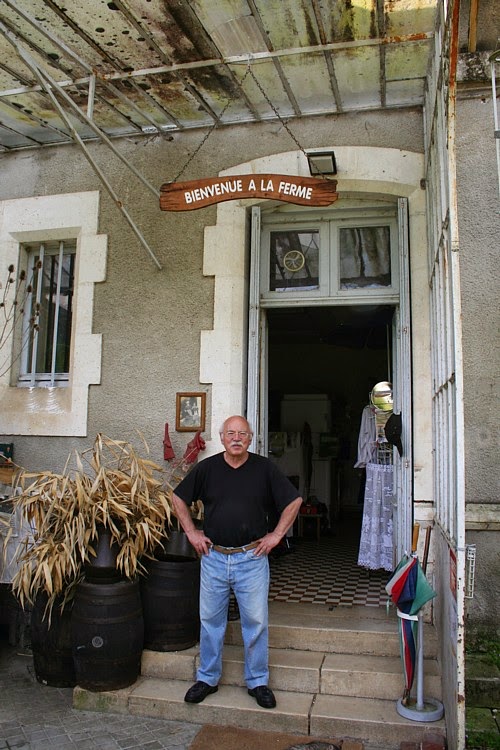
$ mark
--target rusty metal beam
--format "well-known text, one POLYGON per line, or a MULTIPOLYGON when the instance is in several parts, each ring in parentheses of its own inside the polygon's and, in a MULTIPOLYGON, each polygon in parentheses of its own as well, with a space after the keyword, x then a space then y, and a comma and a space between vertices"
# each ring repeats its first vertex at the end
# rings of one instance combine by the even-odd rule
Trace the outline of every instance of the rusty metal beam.
MULTIPOLYGON (((420 43, 434 38, 434 32, 424 32, 426 33, 407 35, 395 38, 388 37, 383 39, 368 39, 351 42, 343 42, 297 48, 291 48, 279 50, 244 54, 183 63, 178 63, 126 72, 103 74, 96 74, 99 81, 127 80, 133 78, 174 72, 180 70, 194 70, 221 65, 244 64, 262 61, 269 61, 275 58, 301 54, 320 54, 324 52, 351 50, 361 47, 382 46, 404 43, 420 43)), ((0 96, 25 93, 33 91, 39 91, 41 87, 22 87, 0 92, 0 96)), ((89 82, 89 76, 77 79, 58 82, 61 87, 66 87, 89 82)))
MULTIPOLYGON (((62 52, 79 65, 90 75, 68 83, 64 81, 58 84, 64 89, 67 85, 82 84, 91 86, 94 78, 110 90, 113 94, 153 126, 157 128, 157 125, 147 112, 142 111, 134 102, 127 97, 105 78, 96 74, 92 67, 51 31, 39 26, 35 18, 26 11, 18 6, 15 0, 3 0, 9 7, 16 12, 62 52)), ((154 105, 165 117, 171 121, 176 128, 181 129, 180 123, 153 99, 154 105)), ((81 31, 67 19, 66 20, 75 32, 102 55, 106 53, 96 46, 95 43, 82 35, 81 31)), ((142 88, 133 81, 129 81, 136 91, 144 98, 150 98, 142 88)), ((26 90, 13 90, 11 95, 22 93, 31 93, 31 91, 43 89, 30 87, 26 90)), ((32 48, 31 41, 24 39, 25 43, 32 48)), ((43 50, 37 50, 41 56, 45 57, 43 50)), ((116 64, 110 60, 110 64, 117 68, 116 64)), ((156 129, 163 135, 160 127, 156 129)), ((61 11, 54 6, 53 10, 61 11)), ((54 60, 49 61, 54 66, 54 60)), ((20 36, 13 31, 16 37, 20 36)))
MULTIPOLYGON (((43 70, 26 50, 20 44, 16 36, 0 20, 0 32, 13 47, 25 64, 45 90, 76 143, 80 146, 85 157, 98 176, 104 186, 140 242, 152 259, 159 270, 163 269, 161 265, 142 234, 102 171, 93 158, 62 107, 55 96, 54 91, 58 92, 65 100, 87 123, 94 131, 100 131, 97 127, 78 107, 71 99, 58 85, 47 72, 43 70)), ((100 137, 110 146, 112 150, 133 172, 137 177, 159 197, 160 193, 130 164, 117 151, 104 134, 100 133, 100 137)))
MULTIPOLYGON (((337 112, 342 113, 343 109, 342 100, 332 57, 331 52, 325 51, 324 56, 325 62, 327 66, 332 92, 334 99, 337 112)), ((312 5, 321 40, 322 45, 326 45, 326 35, 323 23, 322 21, 320 9, 318 5, 318 0, 312 0, 312 5)))
MULTIPOLYGON (((273 59, 274 66, 289 100, 296 116, 300 116, 301 112, 300 108, 289 83, 284 73, 281 63, 279 59, 273 59)), ((268 51, 273 52, 273 46, 263 23, 259 12, 254 0, 247 0, 249 7, 268 50, 268 51)))
POLYGON ((468 52, 475 52, 477 45, 477 20, 478 14, 479 0, 470 0, 469 19, 468 42, 468 52))

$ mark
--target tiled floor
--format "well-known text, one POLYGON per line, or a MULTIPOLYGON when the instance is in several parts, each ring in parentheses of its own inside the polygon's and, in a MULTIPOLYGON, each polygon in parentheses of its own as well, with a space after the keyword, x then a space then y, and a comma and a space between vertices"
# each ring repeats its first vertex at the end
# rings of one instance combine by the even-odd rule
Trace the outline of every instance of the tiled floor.
POLYGON ((293 551, 271 559, 271 573, 270 600, 275 601, 302 602, 335 606, 347 606, 358 605, 378 607, 386 605, 388 597, 384 589, 390 575, 387 571, 369 571, 357 565, 358 548, 357 543, 358 536, 356 528, 350 527, 344 528, 339 527, 333 536, 321 535, 319 542, 311 536, 295 539, 292 545, 293 551))

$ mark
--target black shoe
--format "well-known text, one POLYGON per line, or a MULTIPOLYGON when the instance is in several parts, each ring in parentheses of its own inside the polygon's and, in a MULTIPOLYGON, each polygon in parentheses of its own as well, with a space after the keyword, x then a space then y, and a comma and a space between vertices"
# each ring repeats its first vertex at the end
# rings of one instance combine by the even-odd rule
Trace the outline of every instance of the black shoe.
POLYGON ((210 694, 217 692, 219 686, 212 686, 202 681, 197 681, 187 692, 184 698, 185 702, 192 703, 200 703, 210 694))
POLYGON ((274 695, 271 689, 265 685, 261 685, 256 687, 252 689, 248 689, 248 694, 255 698, 259 706, 268 709, 276 707, 276 700, 274 695))

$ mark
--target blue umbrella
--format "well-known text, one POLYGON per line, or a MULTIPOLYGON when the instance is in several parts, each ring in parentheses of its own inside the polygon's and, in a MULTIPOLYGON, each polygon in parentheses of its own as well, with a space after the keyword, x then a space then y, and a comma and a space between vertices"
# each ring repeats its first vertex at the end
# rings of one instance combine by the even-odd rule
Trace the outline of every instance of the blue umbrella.
POLYGON ((436 594, 427 580, 416 555, 409 556, 405 555, 398 565, 393 575, 386 586, 386 590, 398 610, 400 638, 400 649, 405 681, 405 686, 402 701, 403 705, 407 705, 414 679, 417 647, 418 613, 424 604, 433 598, 436 594))

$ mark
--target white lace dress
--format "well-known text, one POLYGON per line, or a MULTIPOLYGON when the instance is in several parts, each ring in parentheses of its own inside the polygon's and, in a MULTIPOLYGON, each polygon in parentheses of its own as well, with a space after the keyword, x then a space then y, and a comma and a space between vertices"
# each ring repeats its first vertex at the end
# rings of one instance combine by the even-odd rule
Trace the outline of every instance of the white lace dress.
POLYGON ((390 571, 394 570, 393 551, 393 466, 370 463, 366 465, 366 481, 361 534, 358 558, 358 565, 372 570, 383 569, 390 571))
POLYGON ((369 405, 363 409, 358 442, 358 453, 355 468, 366 468, 366 482, 364 495, 363 516, 358 558, 358 565, 373 570, 384 569, 390 571, 394 570, 393 551, 393 465, 386 463, 377 463, 378 450, 376 420, 374 408, 369 405))

